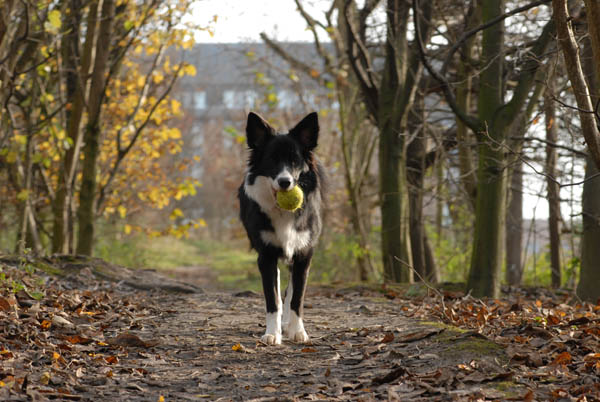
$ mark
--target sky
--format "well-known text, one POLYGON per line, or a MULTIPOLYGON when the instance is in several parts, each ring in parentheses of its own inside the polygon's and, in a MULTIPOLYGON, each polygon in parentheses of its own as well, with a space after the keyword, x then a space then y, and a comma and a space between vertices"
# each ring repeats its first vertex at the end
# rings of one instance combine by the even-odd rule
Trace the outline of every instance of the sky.
MULTIPOLYGON (((217 16, 216 23, 212 24, 213 37, 206 31, 199 32, 195 40, 200 43, 217 43, 254 42, 260 41, 260 33, 265 31, 271 38, 281 41, 312 41, 312 33, 306 29, 306 23, 297 10, 294 0, 203 0, 196 4, 194 13, 197 23, 203 24, 213 20, 213 16, 217 16)), ((548 219, 548 204, 546 200, 531 193, 545 193, 544 178, 536 175, 530 167, 524 166, 526 174, 531 174, 526 180, 529 188, 524 195, 524 203, 523 214, 526 219, 548 219)), ((331 0, 303 0, 302 3, 307 11, 316 17, 321 17, 323 12, 329 5, 331 0)), ((563 203, 563 214, 568 214, 567 205, 563 203)), ((563 190, 560 195, 566 199, 568 194, 563 194, 563 190)), ((581 188, 576 188, 575 192, 580 193, 581 188)))
MULTIPOLYGON (((205 0, 197 3, 194 13, 198 18, 196 22, 200 23, 204 20, 208 21, 212 20, 213 16, 217 14, 217 21, 214 25, 214 36, 210 36, 206 31, 198 34, 197 41, 203 43, 227 43, 260 40, 259 33, 264 32, 277 40, 288 41, 312 41, 312 35, 306 28, 306 23, 297 11, 294 0, 205 0)), ((326 7, 329 1, 304 1, 302 3, 310 13, 318 13, 319 9, 326 7)))

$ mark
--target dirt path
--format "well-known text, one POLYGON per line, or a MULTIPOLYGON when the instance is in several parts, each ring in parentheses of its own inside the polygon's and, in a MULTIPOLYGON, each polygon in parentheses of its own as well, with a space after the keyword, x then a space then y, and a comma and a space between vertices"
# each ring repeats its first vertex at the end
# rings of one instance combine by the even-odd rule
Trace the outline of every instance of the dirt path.
MULTIPOLYGON (((468 399, 474 396, 497 398, 505 395, 494 386, 481 386, 482 379, 501 379, 504 372, 499 363, 507 360, 499 347, 473 334, 457 332, 431 323, 418 322, 406 317, 400 304, 371 297, 349 290, 342 294, 338 292, 310 296, 305 314, 307 329, 311 338, 311 344, 299 345, 285 341, 281 346, 265 346, 259 341, 263 330, 263 299, 250 291, 238 294, 210 293, 180 296, 164 294, 152 297, 156 315, 138 320, 138 328, 130 331, 144 340, 151 340, 159 344, 148 349, 124 347, 109 379, 101 374, 81 380, 80 395, 84 400, 160 400, 161 395, 167 401, 204 400, 411 400, 447 400, 468 399), (470 371, 459 369, 459 364, 478 366, 481 376, 469 381, 470 371)), ((128 328, 114 328, 115 335, 128 328)))
MULTIPOLYGON (((510 364, 505 348, 479 334, 444 325, 427 313, 437 301, 427 298, 407 299, 365 288, 335 289, 309 287, 305 312, 305 325, 311 339, 310 344, 296 344, 285 340, 280 346, 266 346, 259 341, 264 329, 264 302, 261 295, 249 291, 234 293, 211 291, 210 286, 201 289, 190 283, 189 268, 183 270, 188 276, 184 284, 149 271, 135 271, 78 261, 63 262, 54 266, 71 273, 59 279, 49 277, 44 299, 38 302, 22 292, 0 298, 0 401, 78 400, 85 401, 161 401, 220 400, 224 401, 399 400, 407 401, 531 399, 538 380, 547 374, 541 371, 524 378, 510 364), (416 320, 414 315, 431 321, 416 320), (114 279, 107 282, 97 277, 114 279)), ((552 399, 553 387, 535 390, 535 399, 552 399)), ((512 352, 513 358, 522 359, 523 353, 512 352)), ((535 363, 536 356, 523 355, 535 363)))

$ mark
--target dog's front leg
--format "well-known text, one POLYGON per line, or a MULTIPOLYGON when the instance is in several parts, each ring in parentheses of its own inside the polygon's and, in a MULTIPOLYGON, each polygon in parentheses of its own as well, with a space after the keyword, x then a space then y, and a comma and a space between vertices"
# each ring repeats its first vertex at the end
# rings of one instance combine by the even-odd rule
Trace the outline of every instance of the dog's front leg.
POLYGON ((277 252, 268 249, 259 253, 258 264, 261 275, 266 305, 266 330, 264 335, 262 336, 261 341, 266 344, 271 345, 281 344, 281 324, 282 306, 280 294, 280 281, 279 270, 277 266, 277 252))
MULTIPOLYGON (((310 250, 303 253, 294 255, 291 276, 291 286, 288 287, 288 291, 291 291, 289 317, 289 321, 287 327, 287 333, 290 340, 301 343, 306 343, 309 339, 304 327, 302 318, 303 314, 304 295, 312 256, 313 252, 310 250)), ((286 295, 287 302, 289 295, 286 295)))

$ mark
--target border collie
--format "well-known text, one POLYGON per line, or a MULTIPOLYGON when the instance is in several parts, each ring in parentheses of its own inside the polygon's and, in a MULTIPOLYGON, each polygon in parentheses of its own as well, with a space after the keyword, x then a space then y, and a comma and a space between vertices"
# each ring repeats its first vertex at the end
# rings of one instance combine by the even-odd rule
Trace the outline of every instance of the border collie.
POLYGON ((261 274, 266 306, 266 330, 260 341, 269 345, 281 344, 282 329, 293 342, 306 343, 309 338, 302 322, 304 295, 313 251, 322 228, 321 218, 324 183, 324 172, 313 153, 317 143, 319 130, 317 112, 309 114, 286 134, 279 134, 260 116, 251 112, 248 116, 246 131, 248 145, 250 152, 247 172, 238 192, 241 220, 246 230, 252 248, 258 252, 258 267, 261 274), (292 189, 296 185, 300 186, 304 194, 303 206, 293 212, 280 209, 276 203, 276 191, 292 189), (280 259, 290 265, 290 277, 283 305, 280 294, 280 272, 277 264, 280 259))

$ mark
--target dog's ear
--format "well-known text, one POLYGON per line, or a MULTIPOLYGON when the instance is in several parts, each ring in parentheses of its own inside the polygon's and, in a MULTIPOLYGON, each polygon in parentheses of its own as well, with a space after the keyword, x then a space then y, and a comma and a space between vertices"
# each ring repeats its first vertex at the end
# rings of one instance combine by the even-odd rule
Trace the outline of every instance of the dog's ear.
POLYGON ((318 114, 316 112, 312 112, 303 119, 291 130, 289 134, 302 144, 306 150, 311 151, 317 146, 319 130, 318 118, 318 114))
POLYGON ((271 136, 275 135, 275 131, 262 117, 255 113, 250 112, 248 116, 247 125, 246 127, 247 141, 248 146, 252 149, 256 149, 266 142, 271 136))

